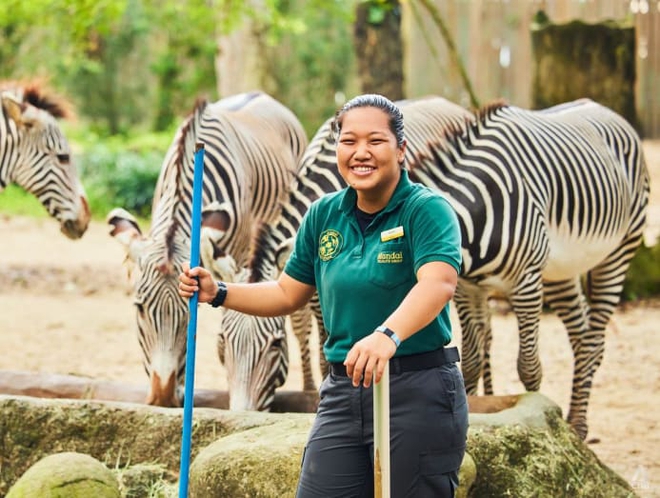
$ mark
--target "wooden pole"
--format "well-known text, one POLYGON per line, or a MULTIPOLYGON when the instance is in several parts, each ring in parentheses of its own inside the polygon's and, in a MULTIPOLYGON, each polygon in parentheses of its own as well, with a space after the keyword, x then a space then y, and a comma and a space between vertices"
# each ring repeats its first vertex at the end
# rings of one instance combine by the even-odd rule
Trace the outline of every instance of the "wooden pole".
POLYGON ((391 481, 390 466, 390 407, 389 384, 389 362, 387 363, 380 382, 374 384, 373 391, 373 410, 374 452, 374 498, 390 498, 390 485, 391 481))

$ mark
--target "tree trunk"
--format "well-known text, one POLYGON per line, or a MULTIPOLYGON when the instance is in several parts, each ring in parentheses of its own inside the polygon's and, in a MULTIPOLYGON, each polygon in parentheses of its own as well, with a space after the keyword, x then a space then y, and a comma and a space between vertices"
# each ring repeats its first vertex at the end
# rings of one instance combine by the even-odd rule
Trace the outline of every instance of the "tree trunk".
POLYGON ((590 98, 610 108, 624 117, 639 130, 635 104, 635 32, 633 24, 608 21, 596 24, 587 24, 581 21, 575 21, 565 24, 553 24, 540 12, 537 16, 538 25, 532 29, 532 45, 534 69, 532 88, 532 107, 543 108, 584 97, 590 98))
MULTIPOLYGON (((221 33, 217 39, 218 53, 216 57, 216 69, 217 91, 220 98, 222 98, 244 92, 256 90, 265 90, 266 75, 263 60, 265 49, 261 34, 263 30, 254 16, 249 16, 243 13, 240 21, 235 21, 233 25, 228 27, 228 32, 221 33)), ((263 0, 249 0, 249 4, 254 11, 260 11, 264 9, 263 0)))
POLYGON ((360 2, 357 7, 354 36, 355 49, 358 63, 358 72, 361 84, 361 90, 365 93, 379 93, 393 100, 399 100, 404 98, 403 84, 403 51, 401 35, 401 8, 398 0, 389 0, 384 4, 380 2, 360 2))

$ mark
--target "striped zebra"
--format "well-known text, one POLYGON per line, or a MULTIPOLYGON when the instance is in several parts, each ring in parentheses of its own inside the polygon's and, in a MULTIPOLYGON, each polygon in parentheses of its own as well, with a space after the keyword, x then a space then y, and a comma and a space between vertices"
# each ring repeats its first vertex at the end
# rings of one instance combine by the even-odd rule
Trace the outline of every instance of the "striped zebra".
POLYGON ((5 83, 0 85, 1 110, 0 131, 0 192, 13 182, 38 198, 49 214, 59 222, 62 233, 72 239, 80 238, 86 231, 90 218, 90 211, 85 193, 72 160, 70 147, 58 123, 58 119, 67 117, 69 113, 65 102, 36 83, 19 84, 5 83))
POLYGON ((467 392, 474 395, 481 376, 486 394, 493 392, 489 358, 492 333, 487 298, 494 293, 506 296, 517 318, 519 330, 518 374, 527 390, 539 390, 542 376, 538 347, 538 326, 544 301, 560 317, 567 330, 574 357, 573 385, 567 420, 583 440, 588 433, 587 412, 593 377, 603 358, 606 327, 619 301, 629 263, 642 239, 649 193, 649 179, 639 136, 624 119, 605 107, 586 98, 540 111, 530 111, 508 106, 496 105, 482 111, 477 125, 451 140, 428 167, 428 178, 449 196, 461 220, 464 250, 464 267, 454 300, 462 329, 462 364, 467 392), (463 185, 451 187, 449 182, 463 179, 463 185))
MULTIPOLYGON (((277 223, 262 227, 244 280, 255 282, 277 277, 282 267, 303 216, 312 202, 327 193, 346 186, 336 167, 334 136, 331 129, 332 119, 328 119, 319 129, 308 146, 277 223)), ((284 317, 254 317, 231 310, 224 310, 221 329, 218 340, 227 354, 239 359, 242 384, 234 386, 233 396, 251 400, 251 409, 268 410, 273 400, 276 386, 269 384, 270 377, 267 372, 278 369, 286 373, 289 364, 278 363, 285 357, 273 354, 273 344, 277 343, 286 348, 284 317)), ((397 102, 404 114, 408 142, 406 157, 407 164, 414 164, 430 154, 436 142, 442 141, 447 130, 464 128, 466 121, 473 120, 474 116, 463 108, 440 97, 430 97, 397 102)), ((300 347, 304 390, 315 390, 310 347, 310 324, 315 321, 321 342, 326 336, 316 294, 308 306, 291 315, 291 327, 300 347)), ((321 352, 320 367, 322 372, 326 371, 326 362, 321 352)))
MULTIPOLYGON (((205 147, 200 254, 201 263, 219 279, 230 281, 240 279, 240 269, 247 264, 254 227, 275 220, 307 143, 305 132, 294 113, 263 92, 239 94, 213 103, 199 100, 192 113, 179 128, 165 157, 155 191, 149 235, 143 236, 135 218, 119 207, 106 216, 114 237, 125 246, 134 288, 138 334, 145 369, 150 381, 147 403, 164 406, 181 406, 184 381, 188 304, 177 292, 177 276, 190 257, 191 215, 194 153, 196 143, 201 142, 205 147)), ((283 379, 274 378, 269 381, 282 383, 283 379)))
MULTIPOLYGON (((649 190, 649 180, 638 135, 622 117, 590 100, 584 99, 537 112, 499 104, 480 110, 476 119, 468 119, 439 131, 431 127, 415 127, 403 108, 409 142, 427 144, 426 150, 414 147, 406 163, 414 180, 439 189, 448 198, 458 215, 463 237, 463 266, 454 300, 462 331, 462 366, 468 392, 475 395, 482 374, 485 394, 493 394, 489 355, 492 332, 487 300, 491 295, 505 296, 516 315, 519 329, 518 375, 527 390, 539 390, 542 374, 538 351, 538 327, 544 300, 557 313, 566 326, 574 357, 574 374, 571 400, 567 420, 583 439, 587 433, 587 410, 593 377, 603 357, 605 329, 617 305, 629 263, 641 241, 649 190), (581 276, 586 276, 586 290, 581 287, 581 276)), ((315 171, 320 183, 306 187, 315 199, 333 185, 327 179, 336 175, 332 137, 327 129, 324 137, 317 135, 309 145, 305 167, 315 171)), ((283 207, 283 217, 297 211, 290 205, 283 207)))

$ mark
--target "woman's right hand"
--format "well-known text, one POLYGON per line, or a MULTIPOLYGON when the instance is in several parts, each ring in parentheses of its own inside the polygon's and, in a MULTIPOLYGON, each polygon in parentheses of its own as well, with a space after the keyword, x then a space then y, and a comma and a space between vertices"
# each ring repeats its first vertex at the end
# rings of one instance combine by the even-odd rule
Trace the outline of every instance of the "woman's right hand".
POLYGON ((178 291, 181 296, 185 298, 191 298, 195 292, 199 292, 198 297, 198 302, 203 303, 211 302, 217 294, 218 289, 217 285, 210 272, 202 267, 195 267, 190 269, 188 263, 183 262, 183 270, 179 275, 179 282, 178 291))

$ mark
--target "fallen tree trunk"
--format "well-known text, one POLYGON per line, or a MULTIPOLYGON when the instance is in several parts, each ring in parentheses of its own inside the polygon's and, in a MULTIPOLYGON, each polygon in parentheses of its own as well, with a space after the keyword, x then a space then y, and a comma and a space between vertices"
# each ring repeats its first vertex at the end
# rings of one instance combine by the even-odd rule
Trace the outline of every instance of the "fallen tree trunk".
MULTIPOLYGON (((41 398, 72 399, 79 399, 136 403, 144 403, 147 396, 147 388, 113 381, 107 381, 71 375, 18 371, 0 371, 0 394, 28 396, 41 398)), ((315 412, 318 401, 317 391, 277 391, 270 411, 277 413, 296 412, 311 413, 315 412)), ((217 390, 196 390, 194 396, 194 407, 229 409, 229 395, 227 391, 217 390)))
MULTIPOLYGON (((147 395, 147 388, 113 381, 107 381, 71 375, 21 371, 0 370, 0 394, 15 395, 54 399, 79 399, 136 403, 144 403, 147 395)), ((315 413, 318 402, 318 393, 314 391, 277 391, 271 409, 275 413, 283 413, 294 412, 315 413)), ((468 396, 469 409, 470 413, 495 413, 511 407, 517 402, 518 396, 510 395, 506 396, 468 396)), ((229 403, 229 392, 220 390, 196 390, 194 406, 207 408, 228 409, 229 403)))

